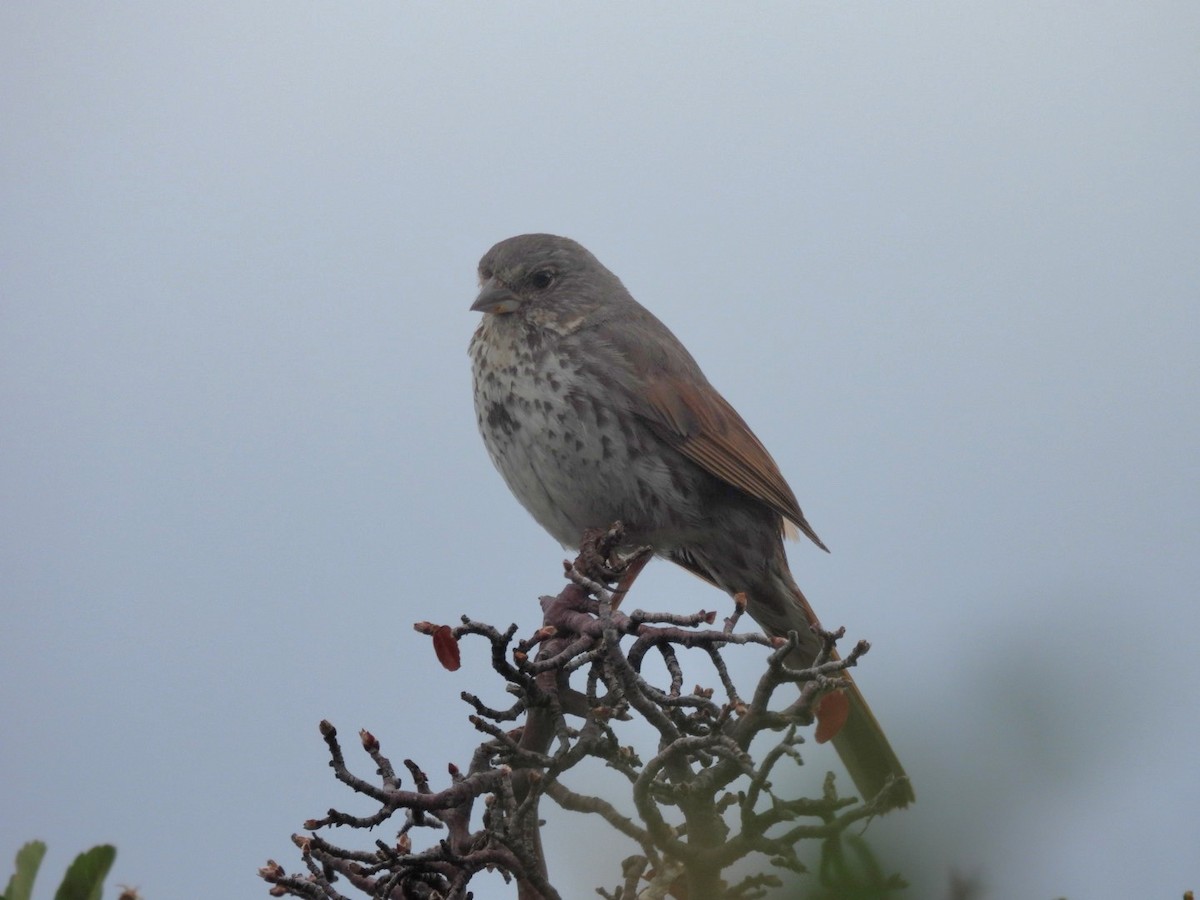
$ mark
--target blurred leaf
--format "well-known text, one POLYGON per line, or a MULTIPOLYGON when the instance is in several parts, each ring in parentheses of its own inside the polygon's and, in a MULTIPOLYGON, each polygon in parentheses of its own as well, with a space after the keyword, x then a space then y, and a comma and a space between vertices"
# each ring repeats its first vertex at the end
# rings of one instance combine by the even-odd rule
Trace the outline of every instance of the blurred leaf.
POLYGON ((805 895, 808 900, 889 900, 904 890, 907 885, 898 875, 888 875, 874 852, 862 837, 855 835, 843 835, 823 843, 820 867, 821 885, 805 895))
POLYGON ((36 875, 46 851, 46 846, 44 842, 35 840, 27 843, 17 852, 15 862, 15 870, 9 881, 2 900, 29 900, 36 875))
POLYGON ((55 896, 55 900, 100 900, 104 880, 115 859, 117 849, 110 845, 99 845, 81 854, 72 862, 55 896))

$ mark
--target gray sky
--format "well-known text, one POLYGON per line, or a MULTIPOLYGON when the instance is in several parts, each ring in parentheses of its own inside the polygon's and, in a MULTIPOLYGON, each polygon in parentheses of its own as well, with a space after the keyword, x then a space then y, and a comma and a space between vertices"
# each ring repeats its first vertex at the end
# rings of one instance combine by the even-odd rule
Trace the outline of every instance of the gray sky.
MULTIPOLYGON (((561 552, 508 495, 475 434, 467 359, 476 260, 496 239, 536 229, 580 239, 678 334, 775 455, 832 556, 796 544, 792 567, 825 621, 875 643, 859 679, 915 780, 919 804, 870 828, 923 898, 938 895, 950 867, 981 874, 993 897, 1175 897, 1200 885, 1197 544, 1200 503, 1200 252, 1200 7, 1193 3, 519 5, 234 3, 96 5, 40 1, 0 3, 0 600, 3 610, 0 860, 33 836, 49 841, 42 897, 76 851, 107 840, 120 848, 111 883, 138 884, 147 898, 266 895, 254 872, 268 856, 298 867, 288 835, 330 806, 354 807, 328 770, 316 722, 373 730, 394 760, 412 756, 437 780, 477 743, 457 693, 488 681, 481 646, 458 674, 444 673, 410 623, 465 614, 534 627, 537 595, 558 590, 561 552)), ((611 886, 629 845, 578 844, 586 829, 561 817, 550 852, 561 884, 611 886)), ((724 604, 721 595, 658 563, 639 584, 636 606, 683 611, 724 604)), ((812 750, 799 789, 813 791, 833 755, 812 750)), ((496 878, 477 883, 480 900, 513 896, 496 878)))

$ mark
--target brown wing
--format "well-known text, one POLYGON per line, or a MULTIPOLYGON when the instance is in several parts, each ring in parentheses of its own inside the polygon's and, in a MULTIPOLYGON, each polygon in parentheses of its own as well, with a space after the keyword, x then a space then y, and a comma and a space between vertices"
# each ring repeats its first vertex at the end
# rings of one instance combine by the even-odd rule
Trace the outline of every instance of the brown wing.
POLYGON ((659 373, 646 379, 640 412, 684 455, 720 479, 765 503, 798 528, 817 545, 828 552, 827 548, 807 522, 793 493, 767 450, 732 406, 708 383, 659 373))

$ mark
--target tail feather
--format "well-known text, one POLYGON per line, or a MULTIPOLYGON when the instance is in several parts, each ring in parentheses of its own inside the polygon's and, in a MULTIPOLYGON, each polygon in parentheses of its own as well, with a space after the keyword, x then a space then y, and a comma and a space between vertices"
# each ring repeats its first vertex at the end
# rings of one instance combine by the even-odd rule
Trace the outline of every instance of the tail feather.
POLYGON ((904 807, 915 800, 915 794, 905 771, 857 685, 851 679, 844 691, 850 702, 850 714, 841 730, 833 737, 832 742, 862 798, 867 801, 877 796, 886 788, 890 789, 884 803, 887 808, 904 807))
MULTIPOLYGON (((904 807, 915 800, 913 789, 904 769, 862 693, 847 671, 843 672, 846 686, 840 692, 849 702, 849 710, 844 725, 832 738, 832 743, 863 800, 873 799, 886 789, 888 793, 884 799, 886 808, 904 807)), ((804 595, 788 576, 784 580, 787 589, 788 613, 780 618, 776 604, 765 610, 752 596, 749 611, 768 633, 782 635, 791 630, 796 630, 801 642, 788 662, 792 665, 804 668, 812 664, 820 645, 810 629, 820 623, 804 595)))
MULTIPOLYGON (((768 634, 786 637, 789 631, 797 631, 799 643, 788 663, 798 668, 810 667, 820 648, 820 641, 811 629, 820 624, 812 608, 790 574, 781 541, 767 579, 756 586, 747 585, 746 580, 717 578, 701 554, 681 547, 667 555, 671 560, 705 580, 734 594, 744 590, 748 597, 748 612, 768 634)), ((849 708, 844 725, 830 738, 863 800, 873 799, 891 784, 885 804, 887 808, 906 806, 916 798, 906 773, 858 687, 845 671, 846 686, 838 693, 847 699, 849 708)), ((822 702, 831 702, 832 694, 822 702)))

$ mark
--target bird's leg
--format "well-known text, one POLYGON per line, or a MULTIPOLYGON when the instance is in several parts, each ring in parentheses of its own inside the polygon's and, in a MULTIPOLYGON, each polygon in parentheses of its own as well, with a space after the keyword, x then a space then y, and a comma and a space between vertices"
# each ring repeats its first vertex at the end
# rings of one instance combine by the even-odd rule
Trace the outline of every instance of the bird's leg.
POLYGON ((641 547, 622 562, 623 570, 620 575, 617 585, 612 594, 612 608, 616 610, 640 573, 653 556, 653 550, 649 547, 641 547))
POLYGON ((650 547, 639 547, 629 554, 622 554, 621 548, 625 540, 625 528, 619 520, 606 529, 589 529, 584 533, 579 554, 573 563, 565 564, 568 573, 573 570, 586 578, 605 585, 616 582, 616 587, 611 596, 612 609, 616 610, 623 598, 654 553, 650 547))

